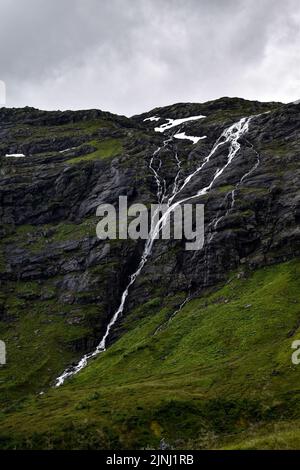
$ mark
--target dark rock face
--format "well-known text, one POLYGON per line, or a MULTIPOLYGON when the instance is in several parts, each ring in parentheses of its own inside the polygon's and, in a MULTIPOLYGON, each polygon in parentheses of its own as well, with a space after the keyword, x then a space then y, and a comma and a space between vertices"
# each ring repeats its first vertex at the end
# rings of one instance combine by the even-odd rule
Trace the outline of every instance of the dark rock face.
MULTIPOLYGON (((251 122, 249 132, 240 138, 241 149, 234 160, 217 180, 207 195, 193 200, 205 204, 205 245, 200 251, 185 251, 185 241, 156 241, 147 264, 131 289, 126 303, 125 316, 152 297, 163 299, 181 292, 199 295, 206 287, 212 287, 225 280, 229 272, 241 265, 246 269, 254 269, 263 265, 282 261, 300 255, 300 143, 300 105, 281 105, 277 103, 262 103, 226 98, 205 104, 179 104, 158 109, 130 119, 98 111, 62 112, 44 112, 29 108, 21 110, 0 109, 0 197, 1 239, 0 276, 1 287, 0 306, 0 322, 17 323, 24 312, 37 309, 37 315, 47 302, 49 310, 41 321, 64 319, 65 331, 71 326, 75 332, 72 338, 63 333, 60 339, 67 351, 74 351, 74 360, 97 344, 118 304, 129 277, 138 265, 144 247, 144 241, 101 241, 96 238, 96 207, 103 202, 117 205, 119 196, 128 196, 129 203, 156 203, 156 184, 148 163, 152 154, 175 129, 171 129, 163 134, 154 132, 154 127, 163 124, 167 118, 178 119, 204 114, 206 119, 186 123, 182 129, 187 135, 208 137, 195 145, 188 141, 174 139, 161 152, 162 165, 160 171, 168 186, 173 184, 177 169, 174 157, 176 151, 182 163, 181 180, 194 171, 208 154, 224 129, 244 116, 257 115, 251 122), (143 121, 150 116, 160 116, 160 122, 143 121), (25 153, 25 158, 5 157, 13 153, 25 153), (253 168, 252 172, 241 182, 242 178, 253 168)), ((182 192, 184 197, 190 197, 203 187, 226 161, 228 148, 224 145, 182 192)), ((122 333, 122 319, 112 333, 111 340, 122 333)))

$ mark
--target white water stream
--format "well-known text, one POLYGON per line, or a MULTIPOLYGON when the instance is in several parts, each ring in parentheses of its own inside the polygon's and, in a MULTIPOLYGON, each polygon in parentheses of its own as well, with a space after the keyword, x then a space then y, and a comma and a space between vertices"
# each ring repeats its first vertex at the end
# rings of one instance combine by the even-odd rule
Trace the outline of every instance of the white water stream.
MULTIPOLYGON (((153 154, 150 160, 149 169, 153 172, 157 187, 157 202, 167 204, 168 208, 157 221, 156 212, 152 218, 150 231, 137 270, 130 276, 129 281, 122 295, 119 307, 107 325, 105 333, 97 347, 94 351, 83 356, 76 366, 66 369, 56 380, 55 386, 59 387, 69 378, 75 375, 87 365, 89 360, 98 355, 106 350, 106 342, 111 330, 123 312, 126 300, 130 289, 141 272, 149 257, 152 251, 153 244, 158 235, 168 219, 170 214, 176 207, 185 202, 199 197, 208 193, 216 181, 231 163, 240 149, 241 145, 239 141, 240 137, 248 131, 251 118, 243 118, 239 121, 231 126, 223 132, 214 145, 212 150, 196 170, 185 178, 181 184, 179 184, 179 178, 181 171, 181 163, 176 152, 174 155, 177 167, 177 172, 169 195, 167 192, 167 185, 165 179, 162 178, 159 173, 162 163, 160 156, 160 152, 164 148, 173 140, 174 135, 165 140, 162 147, 158 148, 153 154), (207 186, 201 189, 194 195, 173 202, 189 183, 208 163, 219 148, 225 144, 229 145, 227 160, 223 167, 217 170, 210 182, 207 186), (159 159, 156 171, 153 164, 156 159, 159 159)), ((196 116, 183 120, 169 120, 168 124, 156 129, 157 131, 162 132, 185 122, 202 118, 205 116, 196 116)))
POLYGON ((228 193, 226 194, 225 199, 228 199, 229 195, 231 198, 231 202, 229 207, 225 213, 225 214, 219 217, 219 215, 212 221, 211 225, 214 229, 209 238, 209 243, 212 241, 216 233, 216 230, 220 222, 225 218, 226 218, 235 205, 236 195, 237 191, 243 182, 257 169, 260 164, 260 156, 258 152, 254 149, 253 145, 249 144, 252 148, 256 155, 256 161, 250 169, 250 170, 245 173, 240 180, 236 185, 235 188, 228 193))

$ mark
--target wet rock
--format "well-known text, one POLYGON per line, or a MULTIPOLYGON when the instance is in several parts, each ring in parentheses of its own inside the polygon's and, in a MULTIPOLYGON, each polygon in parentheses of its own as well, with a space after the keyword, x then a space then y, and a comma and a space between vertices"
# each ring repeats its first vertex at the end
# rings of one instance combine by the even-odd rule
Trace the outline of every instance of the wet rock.
MULTIPOLYGON (((11 295, 10 289, 18 283, 40 282, 40 292, 22 296, 28 310, 37 301, 58 304, 58 310, 47 319, 51 321, 75 307, 81 311, 65 320, 75 327, 85 325, 89 333, 70 346, 75 352, 91 350, 118 306, 123 291, 139 262, 145 242, 127 240, 99 241, 96 236, 96 209, 99 204, 109 203, 117 207, 119 196, 128 196, 128 203, 157 203, 157 186, 149 167, 150 157, 166 137, 153 131, 157 124, 143 120, 152 115, 162 116, 161 124, 168 118, 176 119, 203 114, 208 118, 186 124, 186 134, 208 137, 195 145, 181 140, 164 148, 160 176, 171 188, 178 170, 174 152, 182 159, 180 181, 199 167, 224 129, 242 117, 272 111, 252 119, 248 133, 240 141, 241 149, 208 194, 192 200, 205 204, 205 243, 202 250, 190 252, 185 251, 185 241, 155 241, 150 258, 130 291, 125 308, 124 317, 137 307, 154 298, 164 299, 182 292, 200 295, 203 290, 226 280, 230 271, 239 269, 238 278, 245 278, 247 270, 290 259, 300 254, 300 172, 300 148, 299 139, 300 115, 298 106, 254 102, 225 98, 207 103, 174 104, 130 119, 95 110, 87 111, 43 112, 32 108, 0 110, 0 232, 1 240, 0 277, 1 287, 0 320, 16 322, 16 315, 8 313, 4 300, 11 295), (90 159, 97 150, 99 142, 119 139, 123 150, 116 156, 103 155, 90 159), (25 159, 8 159, 4 155, 10 151, 29 153, 25 159), (93 128, 90 121, 99 120, 99 127, 93 128), (232 206, 232 190, 236 192, 232 206), (254 167, 259 156, 259 166, 254 167)), ((228 146, 224 145, 182 191, 181 196, 190 198, 211 181, 217 170, 227 162, 228 146)), ((123 333, 122 326, 116 325, 112 339, 123 333)), ((150 314, 141 308, 141 316, 150 314)))

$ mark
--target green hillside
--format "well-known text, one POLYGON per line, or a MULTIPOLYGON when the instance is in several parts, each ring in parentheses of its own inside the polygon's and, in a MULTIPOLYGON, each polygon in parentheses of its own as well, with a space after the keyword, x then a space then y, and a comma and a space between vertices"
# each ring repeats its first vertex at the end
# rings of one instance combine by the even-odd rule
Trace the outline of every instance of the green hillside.
POLYGON ((162 437, 174 448, 295 448, 300 445, 300 434, 298 424, 300 409, 298 404, 300 368, 291 364, 291 342, 299 338, 299 298, 300 264, 299 259, 250 272, 240 271, 231 273, 225 286, 192 300, 167 324, 166 320, 184 296, 166 298, 161 309, 161 299, 153 299, 127 316, 125 324, 128 331, 104 353, 73 379, 60 388, 48 390, 45 394, 20 400, 2 410, 0 426, 1 448, 157 448, 162 437), (161 330, 154 334, 161 324, 161 330))

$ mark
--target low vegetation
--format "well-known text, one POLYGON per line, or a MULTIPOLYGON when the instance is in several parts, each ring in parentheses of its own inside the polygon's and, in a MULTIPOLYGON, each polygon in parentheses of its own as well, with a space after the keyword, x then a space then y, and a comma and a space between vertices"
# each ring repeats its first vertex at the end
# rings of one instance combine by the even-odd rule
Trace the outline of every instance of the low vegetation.
MULTIPOLYGON (((175 299, 154 299, 144 306, 150 314, 136 322, 137 310, 127 317, 124 325, 127 332, 104 353, 73 379, 57 390, 49 388, 43 396, 28 398, 10 408, 1 410, 1 447, 32 448, 146 448, 156 448, 162 436, 174 447, 208 448, 293 448, 300 445, 300 435, 296 423, 300 416, 298 400, 300 368, 291 364, 291 344, 294 339, 300 339, 298 289, 300 277, 300 262, 296 260, 282 264, 264 268, 253 273, 245 272, 232 273, 225 286, 198 299, 193 299, 158 333, 154 334, 159 326, 165 322, 185 294, 181 294, 175 299)), ((28 314, 26 322, 31 333, 35 329, 36 316, 28 314)), ((26 365, 27 371, 37 366, 29 361, 26 365)), ((41 334, 49 334, 50 325, 41 334)))

